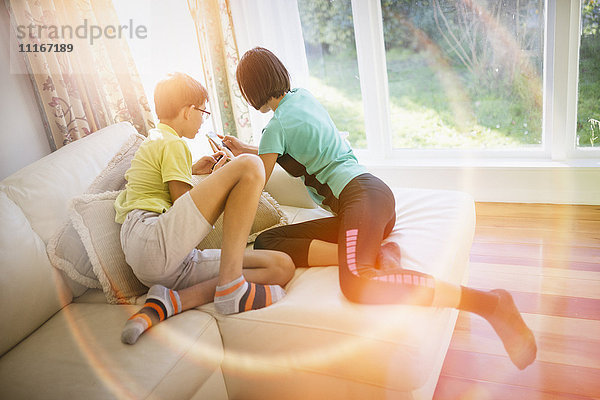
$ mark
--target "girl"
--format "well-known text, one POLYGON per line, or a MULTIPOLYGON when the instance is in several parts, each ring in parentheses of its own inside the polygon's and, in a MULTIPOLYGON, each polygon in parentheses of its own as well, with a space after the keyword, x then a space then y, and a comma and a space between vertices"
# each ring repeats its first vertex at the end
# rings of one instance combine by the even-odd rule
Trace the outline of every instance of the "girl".
POLYGON ((504 290, 481 291, 441 281, 425 273, 400 268, 400 252, 397 244, 391 243, 382 246, 382 242, 391 232, 396 221, 394 196, 388 186, 359 164, 351 149, 341 137, 327 112, 306 89, 290 89, 289 73, 280 60, 269 50, 257 47, 244 54, 238 65, 236 75, 243 97, 256 109, 264 113, 274 111, 273 116, 265 128, 258 147, 248 145, 231 136, 224 137, 224 144, 236 154, 247 153, 258 154, 264 163, 267 182, 277 161, 292 176, 301 177, 314 200, 332 211, 336 216, 275 228, 263 233, 255 242, 255 249, 279 250, 288 254, 297 267, 339 265, 339 279, 343 294, 351 301, 366 304, 380 304, 399 303, 438 307, 451 307, 476 313, 487 319, 500 337, 512 361, 518 368, 523 369, 535 360, 537 348, 531 330, 526 326, 509 293, 504 290))

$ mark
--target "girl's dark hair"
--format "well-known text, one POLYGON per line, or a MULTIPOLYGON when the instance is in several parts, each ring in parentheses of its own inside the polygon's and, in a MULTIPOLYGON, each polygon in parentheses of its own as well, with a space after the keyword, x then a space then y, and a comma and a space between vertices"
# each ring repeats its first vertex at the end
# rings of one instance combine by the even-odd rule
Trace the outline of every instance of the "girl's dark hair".
POLYGON ((261 47, 255 47, 244 54, 240 60, 236 72, 236 77, 243 96, 245 100, 258 110, 272 98, 277 98, 282 96, 290 90, 290 77, 288 71, 280 60, 270 51, 261 47))
POLYGON ((208 97, 207 91, 202 84, 187 74, 176 72, 170 74, 164 79, 157 83, 154 93, 155 110, 159 120, 174 118, 182 108, 189 105, 202 106, 208 97))

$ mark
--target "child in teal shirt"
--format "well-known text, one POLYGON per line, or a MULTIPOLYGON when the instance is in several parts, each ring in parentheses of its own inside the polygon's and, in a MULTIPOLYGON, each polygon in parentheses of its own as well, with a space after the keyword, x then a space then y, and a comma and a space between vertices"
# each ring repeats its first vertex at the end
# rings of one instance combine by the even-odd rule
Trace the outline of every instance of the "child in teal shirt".
POLYGON ((233 137, 227 136, 223 142, 236 154, 247 153, 258 154, 263 161, 267 180, 277 162, 292 176, 301 177, 314 200, 333 212, 335 216, 272 229, 260 235, 255 242, 255 249, 280 250, 290 255, 297 267, 339 265, 339 279, 342 292, 351 301, 366 304, 381 304, 398 303, 440 307, 451 307, 476 313, 487 319, 500 337, 513 363, 521 369, 535 361, 537 348, 533 334, 524 322, 509 293, 504 290, 481 291, 442 281, 422 272, 401 268, 399 246, 392 242, 382 245, 382 241, 390 234, 396 221, 394 196, 388 186, 359 164, 351 149, 341 137, 328 113, 306 89, 290 89, 289 73, 279 59, 269 50, 258 47, 245 53, 238 66, 236 76, 244 97, 254 108, 263 112, 274 111, 273 116, 265 128, 258 147, 247 145, 233 137))

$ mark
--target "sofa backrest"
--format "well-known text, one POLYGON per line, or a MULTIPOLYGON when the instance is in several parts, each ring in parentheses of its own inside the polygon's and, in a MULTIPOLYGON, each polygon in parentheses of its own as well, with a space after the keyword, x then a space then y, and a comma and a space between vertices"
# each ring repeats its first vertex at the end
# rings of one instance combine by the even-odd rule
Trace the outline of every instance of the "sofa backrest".
POLYGON ((29 221, 34 231, 47 243, 49 239, 66 219, 70 199, 84 192, 96 177, 106 166, 111 159, 118 151, 131 134, 136 132, 131 123, 123 122, 99 130, 87 137, 74 142, 29 165, 0 182, 0 189, 6 192, 9 198, 19 206, 29 221))
POLYGON ((70 144, 26 167, 0 182, 0 269, 0 302, 3 306, 3 315, 0 325, 0 356, 32 332, 72 300, 72 294, 59 273, 50 264, 46 251, 47 240, 66 222, 71 198, 83 193, 131 135, 136 132, 130 123, 119 123, 100 130, 87 137, 70 144))
POLYGON ((2 223, 0 230, 0 301, 3 306, 3 316, 0 325, 0 356, 32 332, 60 309, 71 301, 72 297, 61 276, 51 265, 46 254, 46 246, 39 236, 34 231, 22 211, 4 192, 0 191, 0 219, 2 223))

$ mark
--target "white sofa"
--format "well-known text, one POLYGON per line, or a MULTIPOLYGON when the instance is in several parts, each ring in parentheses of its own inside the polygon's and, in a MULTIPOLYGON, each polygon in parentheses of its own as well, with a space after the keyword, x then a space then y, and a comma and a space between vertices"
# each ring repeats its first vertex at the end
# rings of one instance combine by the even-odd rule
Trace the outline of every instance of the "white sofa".
MULTIPOLYGON (((125 321, 140 306, 108 304, 101 290, 90 289, 75 299, 61 272, 52 268, 45 249, 50 237, 66 221, 70 199, 84 192, 134 130, 124 122, 104 129, 52 153, 0 182, 0 300, 3 310, 0 322, 0 399, 107 399, 111 398, 218 399, 431 399, 455 324, 457 310, 397 305, 367 306, 350 303, 340 293, 337 267, 298 269, 283 300, 268 308, 225 317, 215 313, 212 303, 176 316, 146 332, 133 347, 120 343, 120 332, 125 321)), ((401 245, 403 266, 421 270, 457 284, 465 281, 474 227, 473 199, 460 192, 394 189, 397 201, 397 225, 389 239, 401 245)), ((292 222, 323 216, 327 212, 313 205, 301 183, 278 168, 266 188, 281 205, 292 222)))

